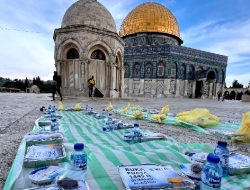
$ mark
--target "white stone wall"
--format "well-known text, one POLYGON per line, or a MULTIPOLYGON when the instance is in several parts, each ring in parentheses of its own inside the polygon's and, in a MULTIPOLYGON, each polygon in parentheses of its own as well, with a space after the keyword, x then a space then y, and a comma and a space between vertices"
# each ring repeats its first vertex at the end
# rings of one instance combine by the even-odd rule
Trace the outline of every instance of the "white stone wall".
MULTIPOLYGON (((125 78, 124 93, 125 97, 133 96, 146 97, 184 97, 195 98, 196 82, 197 81, 191 80, 169 79, 139 79, 125 78)), ((217 82, 215 81, 211 81, 209 82, 205 80, 203 82, 203 89, 202 87, 203 94, 201 98, 208 98, 212 99, 216 98, 217 94, 218 91, 222 89, 222 84, 215 83, 217 82)))
POLYGON ((96 84, 105 96, 114 98, 123 96, 123 84, 124 86, 123 69, 124 43, 122 39, 115 33, 104 30, 83 26, 82 27, 64 28, 55 30, 54 41, 55 39, 55 59, 57 71, 58 71, 62 78, 62 89, 64 95, 87 95, 88 88, 87 81, 93 74, 96 80, 96 84), (105 55, 106 59, 105 61, 93 60, 91 58, 91 53, 97 49, 100 49, 105 55), (79 54, 79 59, 67 60, 67 52, 70 48, 74 48, 78 50, 79 54), (118 93, 113 90, 119 87, 118 93), (119 60, 118 64, 115 60, 119 60), (119 56, 119 59, 115 58, 119 56))

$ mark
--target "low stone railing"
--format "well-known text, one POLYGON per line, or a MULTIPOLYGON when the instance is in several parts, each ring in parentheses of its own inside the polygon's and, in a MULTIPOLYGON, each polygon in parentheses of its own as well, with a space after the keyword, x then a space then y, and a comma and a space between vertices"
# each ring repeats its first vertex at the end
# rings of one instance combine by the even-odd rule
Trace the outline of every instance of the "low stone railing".
POLYGON ((250 102, 250 95, 244 94, 242 96, 242 102, 250 102))

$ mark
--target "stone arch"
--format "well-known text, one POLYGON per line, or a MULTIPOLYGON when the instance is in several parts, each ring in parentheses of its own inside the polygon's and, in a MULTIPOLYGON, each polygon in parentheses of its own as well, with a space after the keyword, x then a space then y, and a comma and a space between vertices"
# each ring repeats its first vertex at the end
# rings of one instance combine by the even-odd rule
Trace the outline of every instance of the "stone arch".
POLYGON ((234 90, 230 92, 229 97, 230 95, 230 100, 235 100, 236 98, 236 92, 234 90))
POLYGON ((229 91, 225 91, 223 97, 224 95, 224 99, 229 99, 229 91))
POLYGON ((66 59, 79 59, 79 54, 78 50, 74 48, 70 48, 67 52, 66 55, 66 59))
POLYGON ((64 42, 59 45, 58 50, 56 55, 55 53, 55 59, 58 60, 66 60, 67 58, 67 52, 72 48, 76 49, 78 51, 79 55, 79 59, 81 59, 83 55, 83 50, 81 46, 77 41, 78 40, 70 39, 69 40, 65 40, 64 42))
POLYGON ((115 56, 113 56, 112 52, 109 46, 104 43, 101 41, 96 41, 92 43, 90 43, 87 47, 86 51, 87 55, 86 56, 88 60, 88 64, 86 66, 86 77, 89 78, 92 76, 94 76, 96 83, 95 87, 101 91, 104 95, 104 96, 108 96, 110 92, 111 88, 113 91, 115 87, 112 84, 112 69, 111 65, 116 63, 115 62, 115 56), (103 53, 105 57, 105 61, 104 59, 91 59, 91 55, 97 51, 103 53))
POLYGON ((87 48, 86 48, 88 55, 87 54, 88 59, 92 58, 90 57, 93 52, 98 49, 99 49, 104 52, 106 59, 107 57, 106 62, 110 62, 112 60, 112 56, 111 58, 112 55, 114 59, 115 57, 114 51, 110 48, 108 44, 102 41, 98 40, 99 41, 95 41, 87 45, 87 48))
POLYGON ((140 78, 141 74, 141 64, 137 62, 135 64, 134 62, 133 69, 133 78, 140 78))
POLYGON ((197 66, 195 69, 195 73, 196 79, 204 78, 206 76, 202 76, 204 75, 204 68, 201 66, 197 66))
POLYGON ((100 60, 105 61, 106 59, 105 53, 101 50, 99 49, 97 49, 93 51, 90 56, 90 59, 100 60))
POLYGON ((218 78, 218 73, 216 69, 208 69, 206 73, 206 78, 209 80, 217 80, 218 78))
POLYGON ((145 64, 144 73, 144 77, 147 78, 152 78, 153 76, 153 66, 151 62, 149 62, 145 64))
POLYGON ((157 69, 156 74, 157 78, 163 78, 165 73, 165 69, 164 64, 161 60, 157 65, 157 69))

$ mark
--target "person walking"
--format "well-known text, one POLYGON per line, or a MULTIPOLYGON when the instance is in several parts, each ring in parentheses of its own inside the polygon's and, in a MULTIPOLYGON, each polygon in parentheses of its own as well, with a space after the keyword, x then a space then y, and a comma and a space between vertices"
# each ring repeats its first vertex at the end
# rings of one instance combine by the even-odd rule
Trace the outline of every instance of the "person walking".
POLYGON ((89 97, 92 97, 93 91, 93 87, 94 89, 95 83, 94 76, 92 76, 88 81, 89 95, 89 97))
POLYGON ((61 101, 63 100, 62 95, 60 90, 61 86, 61 76, 58 76, 58 74, 55 70, 54 73, 52 84, 52 96, 53 100, 52 101, 56 100, 55 99, 55 95, 57 91, 61 99, 61 101))
POLYGON ((221 91, 219 91, 217 95, 218 97, 218 101, 220 101, 221 93, 221 91))

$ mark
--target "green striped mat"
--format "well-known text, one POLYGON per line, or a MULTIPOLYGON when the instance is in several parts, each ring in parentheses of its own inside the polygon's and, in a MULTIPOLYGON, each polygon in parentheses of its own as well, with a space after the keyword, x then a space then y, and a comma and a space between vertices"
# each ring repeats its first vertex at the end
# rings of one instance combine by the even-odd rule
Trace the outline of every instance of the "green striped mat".
MULTIPOLYGON (((77 142, 81 142, 85 143, 88 156, 88 180, 89 185, 92 190, 116 190, 125 189, 118 173, 118 166, 121 165, 144 164, 148 163, 155 164, 168 164, 178 169, 179 163, 189 163, 189 159, 182 152, 193 150, 194 149, 207 152, 213 152, 212 148, 203 144, 179 144, 174 140, 170 138, 164 141, 155 141, 139 143, 130 145, 123 141, 123 135, 126 130, 119 130, 106 133, 102 133, 103 122, 81 112, 59 112, 64 117, 60 120, 61 128, 65 135, 65 145, 68 157, 72 150, 73 144, 77 142)), ((21 173, 22 168, 20 165, 23 156, 22 147, 26 145, 21 144, 21 145, 5 185, 4 190, 14 189, 18 188, 15 182, 23 178, 17 176, 21 173)), ((235 189, 233 190, 243 189, 250 186, 250 175, 232 176, 223 179, 222 189, 229 190, 235 189)))

